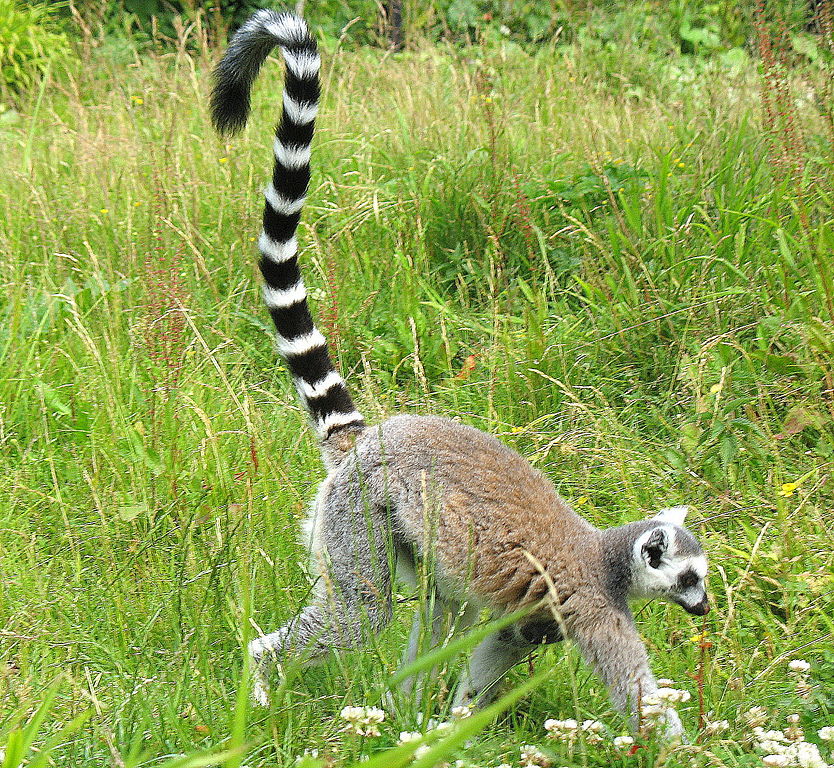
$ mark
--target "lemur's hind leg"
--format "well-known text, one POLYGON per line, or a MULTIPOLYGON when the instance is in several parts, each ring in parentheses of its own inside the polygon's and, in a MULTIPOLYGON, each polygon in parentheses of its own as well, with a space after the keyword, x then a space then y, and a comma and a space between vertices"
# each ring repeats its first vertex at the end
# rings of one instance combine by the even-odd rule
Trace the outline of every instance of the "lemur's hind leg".
MULTIPOLYGON (((469 627, 477 619, 478 611, 473 605, 444 598, 435 592, 424 604, 415 611, 407 648, 401 665, 405 667, 416 661, 421 651, 425 652, 438 647, 446 640, 469 627), (428 639, 428 643, 421 643, 423 639, 428 639)), ((417 704, 421 701, 426 676, 435 677, 438 671, 434 668, 406 678, 402 683, 401 690, 408 693, 417 688, 417 704)))
POLYGON ((389 623, 392 614, 391 575, 395 554, 390 542, 388 516, 385 509, 366 508, 334 485, 320 500, 316 514, 323 515, 320 524, 315 526, 314 558, 324 564, 313 602, 302 610, 298 616, 277 631, 250 641, 249 650, 253 665, 253 695, 260 704, 268 704, 268 679, 272 666, 291 654, 307 664, 321 660, 332 651, 357 649, 363 646, 369 633, 378 633, 389 623))

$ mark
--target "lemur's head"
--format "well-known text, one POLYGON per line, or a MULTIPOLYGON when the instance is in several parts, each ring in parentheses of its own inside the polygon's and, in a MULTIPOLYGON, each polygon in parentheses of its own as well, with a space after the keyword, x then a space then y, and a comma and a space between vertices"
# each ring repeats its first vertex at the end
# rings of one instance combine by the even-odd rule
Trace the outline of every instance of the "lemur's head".
POLYGON ((663 510, 649 520, 631 525, 642 527, 633 543, 632 560, 631 598, 659 598, 673 601, 692 614, 700 616, 707 614, 710 610, 705 588, 705 578, 707 571, 707 559, 699 542, 683 525, 688 510, 684 505, 663 510))

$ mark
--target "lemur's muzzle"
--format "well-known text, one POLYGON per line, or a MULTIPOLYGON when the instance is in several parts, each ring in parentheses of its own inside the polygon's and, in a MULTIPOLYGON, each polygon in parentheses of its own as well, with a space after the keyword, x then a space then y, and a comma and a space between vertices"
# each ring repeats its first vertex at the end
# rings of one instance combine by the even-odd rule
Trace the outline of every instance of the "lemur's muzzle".
POLYGON ((703 616, 709 613, 710 609, 710 606, 706 598, 696 604, 691 606, 687 605, 681 605, 688 613, 699 616, 703 616))

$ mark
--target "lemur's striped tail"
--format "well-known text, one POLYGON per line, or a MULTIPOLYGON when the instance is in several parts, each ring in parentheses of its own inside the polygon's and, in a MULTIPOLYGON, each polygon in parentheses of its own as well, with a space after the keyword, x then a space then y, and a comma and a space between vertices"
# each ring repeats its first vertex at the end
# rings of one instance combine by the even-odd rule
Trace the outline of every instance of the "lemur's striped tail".
POLYGON ((318 106, 320 59, 315 42, 302 19, 292 14, 261 10, 254 14, 235 34, 214 73, 215 80, 211 103, 212 119, 217 131, 233 133, 243 128, 249 115, 251 86, 268 54, 276 45, 280 46, 286 65, 282 115, 274 143, 275 162, 272 180, 265 192, 266 201, 259 245, 261 256, 259 265, 265 282, 264 298, 278 332, 278 350, 287 362, 300 396, 321 439, 343 429, 360 429, 364 427, 363 417, 356 409, 344 382, 333 366, 324 337, 315 326, 307 302, 307 294, 298 266, 296 232, 310 177, 310 148, 318 106))

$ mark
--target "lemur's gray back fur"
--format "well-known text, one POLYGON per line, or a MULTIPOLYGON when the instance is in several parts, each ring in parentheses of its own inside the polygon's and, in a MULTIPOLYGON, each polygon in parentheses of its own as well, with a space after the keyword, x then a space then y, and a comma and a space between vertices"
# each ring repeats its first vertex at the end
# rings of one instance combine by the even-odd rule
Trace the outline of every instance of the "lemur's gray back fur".
MULTIPOLYGON (((271 49, 279 45, 286 63, 282 116, 275 135, 273 180, 267 188, 260 248, 265 300, 278 334, 278 349, 286 361, 321 442, 329 474, 319 488, 308 525, 308 539, 317 580, 314 599, 293 622, 249 644, 255 664, 255 697, 266 704, 270 662, 294 650, 314 659, 338 648, 360 648, 369 633, 381 630, 391 618, 393 566, 408 576, 422 558, 434 563, 437 598, 431 622, 436 639, 439 613, 447 609, 470 623, 482 608, 498 615, 525 608, 530 611, 519 624, 491 635, 475 649, 455 699, 488 701, 503 674, 539 643, 571 638, 605 681, 618 708, 632 707, 657 688, 627 602, 632 597, 667 596, 695 614, 708 611, 703 585, 706 563, 697 540, 682 527, 684 511, 675 507, 652 519, 601 531, 576 514, 541 473, 492 436, 445 418, 401 415, 368 428, 329 357, 325 340, 312 321, 297 260, 296 230, 310 177, 309 158, 319 94, 319 55, 303 21, 292 15, 260 10, 237 32, 216 71, 211 114, 219 131, 240 130, 248 119, 250 87, 271 49)), ((680 733, 680 722, 672 712, 667 719, 671 733, 680 733)), ((416 623, 406 660, 417 654, 416 623)))

